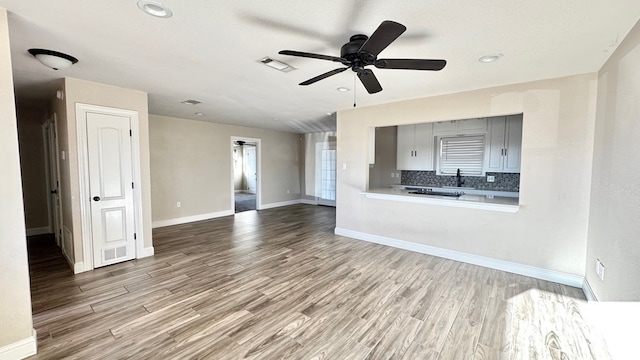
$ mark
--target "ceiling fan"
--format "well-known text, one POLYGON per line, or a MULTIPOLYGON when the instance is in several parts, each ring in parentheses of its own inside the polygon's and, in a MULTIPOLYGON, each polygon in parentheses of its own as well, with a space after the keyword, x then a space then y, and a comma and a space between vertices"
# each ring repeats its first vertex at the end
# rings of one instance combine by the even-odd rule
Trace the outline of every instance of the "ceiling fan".
POLYGON ((403 24, 387 20, 382 22, 370 37, 360 34, 351 36, 350 41, 342 46, 340 57, 289 50, 282 50, 278 54, 333 61, 347 66, 335 69, 307 80, 299 84, 305 86, 350 69, 355 72, 369 94, 380 92, 382 88, 373 71, 364 67, 372 65, 380 69, 397 69, 438 71, 444 68, 447 60, 431 59, 377 59, 378 54, 399 37, 407 29, 403 24))

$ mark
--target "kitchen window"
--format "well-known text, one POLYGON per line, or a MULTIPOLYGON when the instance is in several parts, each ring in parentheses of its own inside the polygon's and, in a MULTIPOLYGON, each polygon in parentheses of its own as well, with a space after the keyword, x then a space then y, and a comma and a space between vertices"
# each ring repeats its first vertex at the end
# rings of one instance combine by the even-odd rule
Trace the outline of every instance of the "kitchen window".
POLYGON ((476 136, 439 137, 438 146, 438 153, 437 174, 453 176, 457 174, 458 169, 460 169, 460 173, 465 176, 483 176, 484 172, 485 144, 485 135, 479 135, 476 136))

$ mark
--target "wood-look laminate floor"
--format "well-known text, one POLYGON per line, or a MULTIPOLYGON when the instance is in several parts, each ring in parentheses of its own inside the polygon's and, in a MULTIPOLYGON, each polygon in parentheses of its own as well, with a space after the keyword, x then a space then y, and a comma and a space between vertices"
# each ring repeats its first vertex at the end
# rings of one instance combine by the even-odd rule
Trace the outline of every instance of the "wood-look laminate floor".
POLYGON ((38 359, 475 359, 609 359, 608 351, 597 334, 582 318, 584 299, 581 290, 531 278, 333 235, 335 209, 321 206, 296 205, 153 230, 155 256, 111 266, 73 276, 54 243, 35 238, 29 241, 34 322, 38 337, 38 359))

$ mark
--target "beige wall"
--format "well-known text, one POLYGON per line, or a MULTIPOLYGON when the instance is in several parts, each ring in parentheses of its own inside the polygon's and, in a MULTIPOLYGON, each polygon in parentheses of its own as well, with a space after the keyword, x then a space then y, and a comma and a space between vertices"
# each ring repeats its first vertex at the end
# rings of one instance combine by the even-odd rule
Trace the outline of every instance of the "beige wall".
POLYGON ((231 203, 232 170, 231 165, 231 136, 261 139, 261 188, 262 205, 265 205, 300 199, 299 160, 300 135, 269 130, 228 125, 161 116, 150 115, 150 135, 153 221, 169 220, 232 210, 231 203), (176 207, 177 201, 181 202, 181 208, 176 207))
POLYGON ((20 149, 20 158, 25 218, 27 229, 33 229, 49 227, 49 219, 47 199, 49 195, 45 159, 45 146, 43 134, 43 124, 47 118, 48 111, 46 104, 34 102, 18 102, 17 107, 18 129, 18 137, 20 149))
POLYGON ((76 263, 84 261, 83 256, 81 225, 79 175, 75 110, 76 103, 81 103, 137 111, 139 118, 140 160, 142 183, 139 187, 142 192, 144 247, 152 247, 151 218, 150 161, 149 155, 148 114, 147 93, 140 91, 127 89, 71 78, 66 78, 58 84, 65 94, 64 100, 54 99, 52 108, 58 117, 59 143, 60 151, 66 151, 66 160, 61 161, 61 182, 64 226, 73 233, 73 256, 76 263))
POLYGON ((13 81, 9 43, 8 23, 6 10, 0 8, 0 85, 0 153, 0 164, 2 164, 2 175, 0 179, 0 253, 0 288, 3 292, 0 296, 0 349, 32 336, 32 322, 25 226, 23 207, 16 115, 14 103, 13 81))
POLYGON ((449 249, 577 275, 584 275, 591 171, 597 78, 596 73, 506 86, 343 111, 338 114, 338 140, 337 227, 345 229, 449 249), (368 127, 383 126, 524 113, 520 208, 517 213, 508 213, 369 199, 360 194, 367 186, 368 127), (348 170, 342 170, 342 164, 346 164, 348 170))
POLYGON ((599 73, 593 169, 593 185, 591 193, 591 208, 586 267, 586 278, 599 300, 632 301, 640 301, 640 188, 638 180, 640 176, 640 23, 637 23, 599 73), (595 259, 600 259, 605 266, 605 281, 600 281, 595 272, 595 259))

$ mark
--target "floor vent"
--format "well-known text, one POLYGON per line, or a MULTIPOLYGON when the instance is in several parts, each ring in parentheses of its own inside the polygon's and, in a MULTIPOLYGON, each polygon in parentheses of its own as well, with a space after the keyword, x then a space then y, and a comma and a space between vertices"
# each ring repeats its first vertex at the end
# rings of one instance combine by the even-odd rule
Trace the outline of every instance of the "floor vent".
POLYGON ((103 250, 104 261, 107 262, 120 258, 126 257, 126 246, 121 247, 114 248, 108 249, 103 250))

